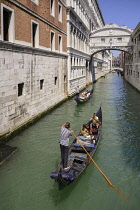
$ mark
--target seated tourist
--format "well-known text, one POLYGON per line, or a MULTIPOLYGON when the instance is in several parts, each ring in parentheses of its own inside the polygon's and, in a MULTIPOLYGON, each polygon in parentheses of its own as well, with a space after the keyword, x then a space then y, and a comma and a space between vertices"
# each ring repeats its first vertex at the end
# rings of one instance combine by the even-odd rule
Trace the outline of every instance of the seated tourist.
POLYGON ((81 97, 79 98, 84 100, 86 98, 85 94, 87 93, 83 92, 80 96, 81 97))
POLYGON ((88 92, 87 90, 86 97, 89 98, 90 94, 89 90, 88 92))
POLYGON ((94 113, 92 118, 90 118, 89 122, 87 124, 89 127, 91 123, 92 125, 92 123, 95 124, 96 123, 97 128, 98 128, 100 124, 98 116, 96 116, 96 113, 94 113))
POLYGON ((91 123, 90 126, 90 135, 97 135, 98 131, 98 127, 97 123, 91 123))
POLYGON ((86 124, 82 124, 84 125, 82 126, 80 134, 84 136, 85 137, 89 136, 89 131, 86 124))
POLYGON ((97 115, 96 117, 96 113, 94 113, 92 119, 93 123, 98 123, 99 121, 99 119, 97 115))

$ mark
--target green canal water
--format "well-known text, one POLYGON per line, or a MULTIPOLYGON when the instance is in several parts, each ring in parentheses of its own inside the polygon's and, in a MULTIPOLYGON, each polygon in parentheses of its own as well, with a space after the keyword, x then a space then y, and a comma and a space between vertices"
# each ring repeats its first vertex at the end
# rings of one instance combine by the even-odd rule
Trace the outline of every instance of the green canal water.
MULTIPOLYGON (((8 144, 20 148, 11 158, 0 167, 0 210, 90 210, 139 210, 140 202, 140 113, 140 94, 127 83, 122 77, 115 74, 108 74, 105 78, 101 78, 98 82, 93 85, 94 89, 94 93, 90 101, 80 105, 77 105, 73 98, 67 101, 59 107, 30 127, 12 139, 8 144), (130 200, 125 200, 119 193, 110 186, 92 162, 78 179, 61 191, 58 190, 57 184, 50 177, 50 172, 55 171, 60 159, 59 137, 61 125, 68 121, 71 123, 71 127, 77 135, 80 128, 83 123, 87 122, 93 113, 98 110, 100 103, 102 104, 103 116, 103 124, 99 147, 94 157, 94 159, 103 172, 115 187, 117 187, 130 200)), ((70 142, 75 138, 72 136, 70 142)))

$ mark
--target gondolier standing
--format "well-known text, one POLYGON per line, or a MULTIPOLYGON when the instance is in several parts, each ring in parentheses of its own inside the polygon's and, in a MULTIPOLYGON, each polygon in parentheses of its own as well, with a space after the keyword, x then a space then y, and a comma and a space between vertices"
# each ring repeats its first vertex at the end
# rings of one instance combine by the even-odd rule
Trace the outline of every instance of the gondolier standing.
POLYGON ((68 151, 69 141, 69 137, 72 136, 73 132, 73 131, 68 129, 70 129, 70 123, 68 122, 64 124, 64 126, 63 124, 61 128, 60 139, 60 143, 61 157, 64 171, 68 170, 67 164, 68 158, 68 151))
POLYGON ((78 99, 80 92, 79 85, 78 87, 77 85, 76 92, 76 96, 78 99))

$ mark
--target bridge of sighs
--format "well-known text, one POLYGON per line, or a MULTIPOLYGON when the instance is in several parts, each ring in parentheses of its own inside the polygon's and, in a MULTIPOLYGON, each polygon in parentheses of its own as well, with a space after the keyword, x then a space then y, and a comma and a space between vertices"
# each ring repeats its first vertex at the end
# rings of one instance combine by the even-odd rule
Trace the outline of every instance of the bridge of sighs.
POLYGON ((91 56, 95 56, 93 55, 101 51, 108 50, 118 50, 130 53, 131 55, 132 51, 132 46, 131 35, 133 30, 127 28, 127 26, 123 26, 119 27, 118 25, 114 24, 106 24, 104 27, 99 29, 92 32, 90 36, 91 44, 91 56))

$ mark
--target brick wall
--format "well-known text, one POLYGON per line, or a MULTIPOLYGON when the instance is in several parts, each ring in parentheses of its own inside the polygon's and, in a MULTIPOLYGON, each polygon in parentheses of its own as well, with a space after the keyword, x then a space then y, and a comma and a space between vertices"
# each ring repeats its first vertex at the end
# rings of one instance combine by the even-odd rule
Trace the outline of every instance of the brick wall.
POLYGON ((66 17, 66 7, 57 0, 55 0, 55 15, 54 17, 50 15, 50 0, 39 0, 39 5, 37 5, 30 0, 23 0, 15 1, 11 0, 7 1, 6 0, 2 0, 1 3, 2 3, 10 8, 14 10, 14 22, 15 26, 13 26, 15 31, 15 43, 24 43, 25 45, 32 46, 32 35, 31 22, 34 21, 38 24, 39 28, 39 47, 43 47, 49 49, 50 49, 50 36, 51 30, 53 30, 55 34, 55 45, 56 47, 55 49, 57 52, 58 48, 58 35, 62 36, 63 53, 67 51, 67 38, 66 17), (62 22, 58 21, 58 2, 62 7, 62 22))

